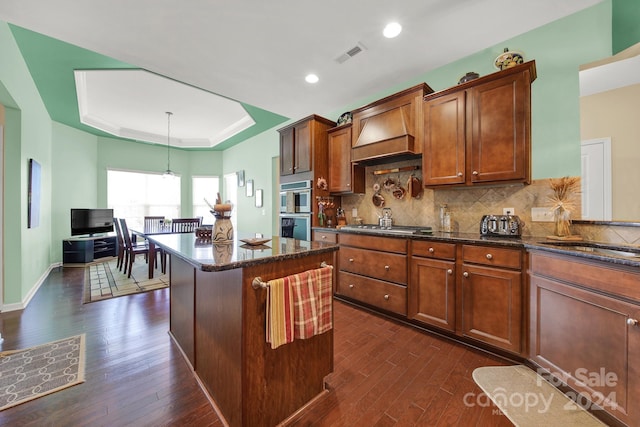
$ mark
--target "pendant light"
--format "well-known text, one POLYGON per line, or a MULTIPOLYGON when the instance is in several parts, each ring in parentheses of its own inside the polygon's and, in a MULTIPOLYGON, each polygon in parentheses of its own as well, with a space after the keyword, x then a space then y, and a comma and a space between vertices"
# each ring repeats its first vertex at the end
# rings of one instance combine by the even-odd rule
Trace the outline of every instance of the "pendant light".
POLYGON ((171 117, 173 113, 171 112, 166 112, 167 116, 167 169, 162 176, 167 177, 173 177, 176 175, 171 171, 170 166, 170 125, 171 117))

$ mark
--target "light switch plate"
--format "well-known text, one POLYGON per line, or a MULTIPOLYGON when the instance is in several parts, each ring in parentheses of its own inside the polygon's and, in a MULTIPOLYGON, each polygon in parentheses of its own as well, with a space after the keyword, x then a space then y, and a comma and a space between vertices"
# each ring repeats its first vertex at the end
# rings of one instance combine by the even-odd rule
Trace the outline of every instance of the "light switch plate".
POLYGON ((550 208, 544 207, 532 207, 531 210, 531 217, 533 222, 553 222, 554 218, 553 213, 550 208))

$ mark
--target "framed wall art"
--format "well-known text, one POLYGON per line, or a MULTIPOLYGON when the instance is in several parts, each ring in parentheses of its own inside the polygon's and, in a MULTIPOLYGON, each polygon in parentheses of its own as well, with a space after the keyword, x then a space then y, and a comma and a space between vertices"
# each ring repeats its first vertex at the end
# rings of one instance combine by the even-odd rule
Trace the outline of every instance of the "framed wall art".
POLYGON ((245 171, 243 170, 241 170, 237 172, 237 182, 239 187, 241 187, 245 186, 245 171))
POLYGON ((254 195, 254 180, 252 179, 246 181, 246 193, 245 193, 247 197, 253 197, 254 195))
POLYGON ((261 189, 257 189, 255 192, 255 206, 259 208, 263 206, 263 190, 261 189))
POLYGON ((39 226, 41 195, 41 165, 34 159, 29 159, 29 168, 28 191, 28 228, 34 228, 39 226))

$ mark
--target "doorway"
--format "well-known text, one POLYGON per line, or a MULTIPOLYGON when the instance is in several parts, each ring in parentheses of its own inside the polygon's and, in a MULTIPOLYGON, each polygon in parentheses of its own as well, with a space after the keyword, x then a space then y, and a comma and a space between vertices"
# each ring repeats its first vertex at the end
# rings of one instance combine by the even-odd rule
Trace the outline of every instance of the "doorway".
POLYGON ((589 220, 612 220, 611 148, 611 138, 597 138, 599 139, 586 140, 581 142, 581 165, 582 219, 589 220))

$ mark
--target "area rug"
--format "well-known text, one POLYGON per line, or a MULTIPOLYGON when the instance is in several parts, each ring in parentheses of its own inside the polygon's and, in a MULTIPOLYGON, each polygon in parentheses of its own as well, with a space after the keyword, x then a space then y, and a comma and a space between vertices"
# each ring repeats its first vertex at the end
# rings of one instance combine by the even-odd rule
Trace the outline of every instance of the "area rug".
MULTIPOLYGON (((510 366, 481 367, 475 369, 472 375, 474 380, 489 398, 516 427, 560 426, 565 427, 593 427, 607 426, 581 407, 535 372, 523 365, 510 366)), ((478 398, 476 403, 481 404, 483 399, 478 398)), ((473 403, 473 399, 468 400, 473 403)))
POLYGON ((131 277, 129 278, 117 268, 117 258, 106 262, 95 263, 86 267, 85 274, 84 303, 89 303, 122 296, 151 291, 168 287, 170 282, 167 274, 161 274, 158 269, 153 279, 148 280, 148 265, 145 261, 143 256, 140 256, 133 265, 131 277))
POLYGON ((63 389, 84 382, 85 360, 85 334, 52 342, 26 349, 0 352, 0 411, 63 389))

